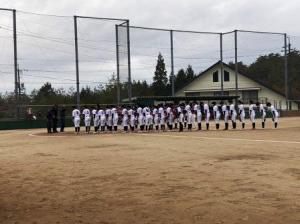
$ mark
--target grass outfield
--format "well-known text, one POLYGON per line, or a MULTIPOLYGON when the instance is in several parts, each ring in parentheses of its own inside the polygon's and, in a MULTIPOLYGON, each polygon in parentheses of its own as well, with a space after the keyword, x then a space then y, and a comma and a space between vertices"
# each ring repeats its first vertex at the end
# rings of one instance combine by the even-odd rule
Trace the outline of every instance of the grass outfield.
POLYGON ((287 224, 300 223, 300 118, 281 118, 278 129, 272 128, 272 123, 269 119, 265 130, 261 130, 259 122, 257 130, 241 130, 219 131, 213 130, 207 131, 151 133, 111 134, 90 135, 82 134, 76 136, 70 128, 66 134, 52 135, 44 134, 45 130, 0 131, 0 223, 31 223, 60 223, 64 224, 83 223, 122 223, 126 224, 159 223, 188 223, 247 223, 251 224, 256 223, 280 223, 287 224))

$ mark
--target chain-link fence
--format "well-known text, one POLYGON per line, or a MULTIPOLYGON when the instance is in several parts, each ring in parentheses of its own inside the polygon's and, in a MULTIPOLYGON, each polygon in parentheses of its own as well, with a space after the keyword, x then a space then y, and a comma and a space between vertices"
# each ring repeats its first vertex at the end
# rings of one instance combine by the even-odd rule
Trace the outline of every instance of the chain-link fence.
POLYGON ((129 101, 136 96, 159 95, 176 96, 182 94, 186 96, 201 96, 238 95, 246 103, 253 100, 265 103, 269 101, 281 109, 295 109, 299 108, 300 92, 299 81, 300 74, 299 57, 300 36, 290 36, 282 33, 243 31, 239 30, 226 33, 190 31, 131 26, 128 19, 103 18, 80 16, 68 16, 46 15, 12 10, 0 9, 0 45, 1 49, 0 58, 0 72, 1 76, 0 91, 0 111, 8 117, 13 117, 22 112, 15 109, 28 104, 50 105, 48 104, 72 104, 76 103, 78 107, 83 104, 112 103, 120 104, 125 98, 129 101), (179 91, 203 74, 207 69, 214 67, 215 71, 213 85, 208 79, 206 88, 195 87, 179 91), (3 106, 3 101, 11 106, 3 106))

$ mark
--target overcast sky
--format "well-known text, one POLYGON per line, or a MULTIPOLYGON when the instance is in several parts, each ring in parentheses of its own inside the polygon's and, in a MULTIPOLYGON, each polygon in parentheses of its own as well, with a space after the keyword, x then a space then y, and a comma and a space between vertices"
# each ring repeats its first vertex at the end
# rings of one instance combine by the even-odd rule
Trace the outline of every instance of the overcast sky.
MULTIPOLYGON (((14 8, 21 11, 69 16, 78 15, 103 17, 130 18, 131 25, 190 30, 222 32, 230 31, 235 29, 286 32, 291 35, 293 47, 300 47, 300 32, 299 28, 300 14, 300 4, 299 0, 172 0, 122 0, 81 0, 2 0, 0 7, 5 8, 14 8)), ((42 17, 21 12, 17 14, 19 36, 18 41, 19 59, 19 67, 23 70, 21 78, 29 91, 40 86, 46 81, 53 81, 55 87, 65 87, 74 86, 74 63, 73 18, 42 17)), ((115 23, 80 20, 78 25, 79 29, 80 61, 81 78, 84 85, 95 85, 101 82, 106 82, 110 75, 116 72, 115 57, 115 23)), ((138 30, 131 30, 133 79, 151 80, 158 51, 162 53, 166 61, 168 73, 170 69, 169 33, 138 30)), ((217 61, 219 56, 219 40, 217 35, 174 34, 175 71, 190 64, 197 73, 217 61)), ((1 77, 0 92, 12 91, 13 85, 11 18, 9 13, 0 12, 0 73, 1 77)), ((239 34, 239 59, 249 63, 253 61, 260 55, 272 52, 280 53, 283 45, 283 37, 277 36, 239 34)), ((224 36, 224 51, 225 63, 233 59, 233 35, 224 36)), ((127 73, 121 69, 122 77, 125 81, 127 73)), ((121 32, 122 40, 125 44, 125 32, 121 32)), ((126 58, 124 52, 120 59, 126 58)))

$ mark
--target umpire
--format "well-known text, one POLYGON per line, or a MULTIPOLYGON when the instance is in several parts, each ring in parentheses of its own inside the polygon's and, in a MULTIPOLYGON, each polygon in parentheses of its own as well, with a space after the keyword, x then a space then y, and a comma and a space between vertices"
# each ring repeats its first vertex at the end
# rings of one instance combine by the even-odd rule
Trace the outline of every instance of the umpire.
POLYGON ((52 133, 52 122, 53 118, 52 114, 52 110, 48 110, 47 113, 47 117, 46 115, 47 119, 47 131, 48 133, 52 133))
POLYGON ((57 128, 58 118, 58 114, 57 105, 54 105, 51 111, 52 112, 53 122, 53 133, 57 133, 57 128))
POLYGON ((60 111, 60 132, 64 132, 65 124, 66 114, 66 110, 64 105, 63 105, 61 110, 60 111))

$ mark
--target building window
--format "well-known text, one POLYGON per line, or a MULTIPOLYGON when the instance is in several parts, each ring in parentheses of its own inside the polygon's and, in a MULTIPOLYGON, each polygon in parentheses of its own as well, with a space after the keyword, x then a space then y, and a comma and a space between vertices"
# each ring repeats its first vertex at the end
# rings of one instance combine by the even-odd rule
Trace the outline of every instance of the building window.
POLYGON ((213 74, 213 82, 219 82, 219 78, 218 71, 215 71, 213 74))
MULTIPOLYGON (((220 91, 216 91, 215 93, 214 91, 214 96, 222 96, 222 92, 220 91)), ((223 91, 223 96, 229 96, 229 91, 223 91)))
POLYGON ((224 70, 224 80, 225 82, 229 82, 230 80, 230 75, 228 71, 224 70))
POLYGON ((247 91, 242 91, 242 98, 244 102, 245 103, 249 103, 252 99, 252 101, 257 102, 258 100, 258 90, 249 90, 247 91))

